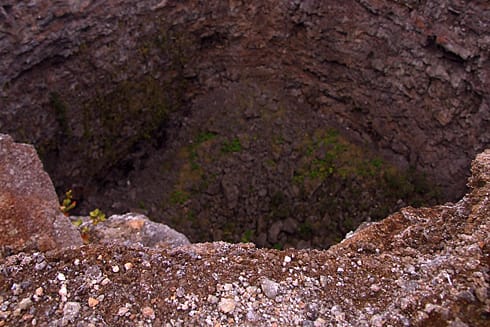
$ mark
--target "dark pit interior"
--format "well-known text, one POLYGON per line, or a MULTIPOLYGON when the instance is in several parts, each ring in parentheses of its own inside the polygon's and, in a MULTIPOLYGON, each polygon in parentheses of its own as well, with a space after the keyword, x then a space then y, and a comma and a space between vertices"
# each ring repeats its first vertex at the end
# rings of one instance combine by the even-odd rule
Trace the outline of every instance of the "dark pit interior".
POLYGON ((22 4, 4 6, 39 27, 23 35, 38 40, 26 44, 4 33, 0 40, 5 50, 1 76, 3 111, 0 118, 0 131, 11 134, 16 140, 35 144, 61 198, 71 188, 78 203, 72 214, 85 214, 98 207, 108 214, 139 211, 184 233, 193 242, 211 241, 252 242, 264 247, 326 248, 338 241, 364 221, 381 219, 404 206, 421 206, 457 200, 464 192, 469 163, 475 154, 489 144, 488 84, 481 54, 484 50, 476 27, 455 33, 453 27, 470 24, 467 18, 478 10, 469 5, 459 15, 420 2, 405 4, 390 1, 390 7, 376 7, 377 1, 301 1, 252 3, 230 2, 209 3, 145 1, 136 8, 124 3, 110 8, 95 3, 79 8, 67 7, 65 13, 52 14, 47 7, 35 19, 22 4))

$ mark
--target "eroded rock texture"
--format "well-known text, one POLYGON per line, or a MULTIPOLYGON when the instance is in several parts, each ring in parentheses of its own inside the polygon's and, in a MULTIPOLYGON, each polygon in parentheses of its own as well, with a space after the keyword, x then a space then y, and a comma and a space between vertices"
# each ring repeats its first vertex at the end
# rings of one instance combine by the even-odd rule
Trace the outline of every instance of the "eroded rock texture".
MULTIPOLYGON (((432 173, 444 183, 463 186, 465 171, 471 157, 489 141, 489 62, 489 9, 486 1, 439 1, 433 2, 399 1, 294 1, 197 3, 189 1, 98 1, 64 2, 38 0, 29 2, 4 1, 1 10, 1 62, 2 130, 28 140, 64 159, 80 151, 95 162, 91 172, 84 170, 79 160, 64 169, 52 169, 61 175, 90 175, 98 172, 121 152, 125 153, 142 139, 141 129, 153 136, 168 107, 180 103, 179 94, 188 100, 215 87, 237 80, 275 80, 308 108, 326 116, 348 133, 368 142, 408 163, 432 173), (118 148, 113 154, 104 153, 106 142, 117 142, 118 148), (156 88, 169 91, 150 101, 156 88), (108 100, 121 102, 119 108, 104 106, 108 100), (143 101, 143 106, 138 108, 133 103, 143 101), (90 150, 85 138, 92 140, 90 150), (68 138, 69 144, 59 144, 68 138)), ((454 187, 449 192, 461 193, 462 187, 454 187)))
POLYGON ((52 183, 48 175, 44 170, 35 150, 31 145, 14 143, 11 137, 0 133, 0 255, 27 250, 38 250, 45 251, 57 248, 81 245, 82 241, 79 234, 66 217, 59 210, 57 197, 52 183))
MULTIPOLYGON (((197 221, 238 217, 240 222, 277 210, 281 214, 270 221, 243 226, 241 232, 257 227, 256 237, 271 232, 273 224, 288 216, 276 199, 307 208, 313 207, 310 202, 299 199, 294 187, 283 182, 298 175, 301 165, 301 148, 319 128, 334 127, 351 140, 375 150, 398 165, 424 171, 437 180, 447 198, 455 199, 462 194, 471 157, 490 143, 489 76, 490 10, 486 1, 313 1, 228 1, 212 2, 146 0, 142 1, 31 1, 27 3, 7 0, 2 3, 0 11, 0 102, 0 130, 36 145, 59 191, 73 188, 93 206, 115 187, 113 200, 128 196, 114 206, 120 211, 132 206, 145 207, 158 219, 168 219, 158 215, 173 198, 179 205, 200 184, 211 195, 219 194, 223 200, 208 202, 206 195, 193 202, 189 215, 204 213, 197 221), (184 143, 194 142, 201 132, 219 134, 219 152, 235 153, 237 141, 251 149, 219 165, 219 171, 206 169, 207 177, 195 182, 196 161, 201 167, 214 166, 213 158, 203 158, 196 150, 185 157, 184 143), (171 149, 161 155, 162 161, 149 166, 160 175, 148 173, 142 180, 162 180, 152 188, 165 190, 161 195, 152 189, 149 203, 144 203, 143 192, 128 186, 128 171, 140 169, 156 149, 171 149), (218 205, 227 209, 206 214, 206 200, 214 209, 218 205), (256 170, 259 182, 247 185, 256 170), (252 167, 243 174, 242 167, 252 167)), ((318 183, 304 187, 313 202, 324 203, 339 191, 329 189, 314 193, 318 183)), ((298 223, 303 224, 311 215, 315 223, 325 224, 325 209, 307 213, 298 223)), ((372 212, 348 214, 363 220, 376 214, 372 212)), ((184 220, 172 207, 164 216, 184 220)), ((214 239, 224 238, 225 227, 219 226, 214 239)), ((268 237, 264 244, 272 246, 274 237, 268 237)), ((199 230, 212 231, 205 222, 199 230)), ((134 186, 140 179, 137 175, 130 181, 134 186)), ((366 199, 361 190, 356 198, 366 199)))

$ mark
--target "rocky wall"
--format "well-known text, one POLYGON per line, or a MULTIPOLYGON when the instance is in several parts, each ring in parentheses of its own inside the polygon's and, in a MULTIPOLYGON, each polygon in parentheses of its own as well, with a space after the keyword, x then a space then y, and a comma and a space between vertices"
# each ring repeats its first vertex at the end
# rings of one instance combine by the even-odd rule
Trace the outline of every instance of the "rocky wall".
POLYGON ((119 171, 123 173, 166 141, 168 130, 179 126, 183 116, 197 109, 191 105, 203 94, 236 81, 264 80, 278 83, 284 93, 297 99, 298 107, 311 111, 355 141, 367 144, 401 166, 413 166, 435 177, 449 198, 462 194, 470 158, 489 143, 489 29, 490 11, 486 1, 342 1, 269 1, 253 2, 233 1, 210 3, 187 1, 105 1, 87 0, 74 2, 38 0, 27 3, 6 0, 0 6, 0 102, 0 131, 9 133, 19 140, 35 144, 58 188, 80 183, 87 185, 103 182, 109 172, 119 171))

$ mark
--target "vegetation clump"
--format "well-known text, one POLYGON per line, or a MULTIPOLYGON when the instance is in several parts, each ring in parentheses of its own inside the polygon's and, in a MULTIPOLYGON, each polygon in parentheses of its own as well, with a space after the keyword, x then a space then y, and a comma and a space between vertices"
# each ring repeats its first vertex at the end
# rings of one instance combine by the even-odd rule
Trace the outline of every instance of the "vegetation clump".
POLYGON ((73 209, 74 209, 77 203, 77 202, 73 200, 73 193, 71 189, 65 193, 65 197, 62 201, 61 206, 60 204, 60 209, 65 216, 69 216, 69 212, 73 209))

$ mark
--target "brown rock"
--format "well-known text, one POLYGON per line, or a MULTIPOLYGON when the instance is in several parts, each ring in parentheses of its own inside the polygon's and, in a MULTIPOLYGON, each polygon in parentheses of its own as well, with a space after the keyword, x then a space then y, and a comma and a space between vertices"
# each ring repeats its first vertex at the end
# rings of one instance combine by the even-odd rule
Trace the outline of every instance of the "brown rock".
POLYGON ((58 199, 48 174, 45 172, 34 148, 30 145, 14 143, 11 137, 0 133, 0 247, 5 251, 38 250, 44 251, 68 246, 81 245, 81 240, 79 234, 66 217, 62 215, 59 209, 58 199))

